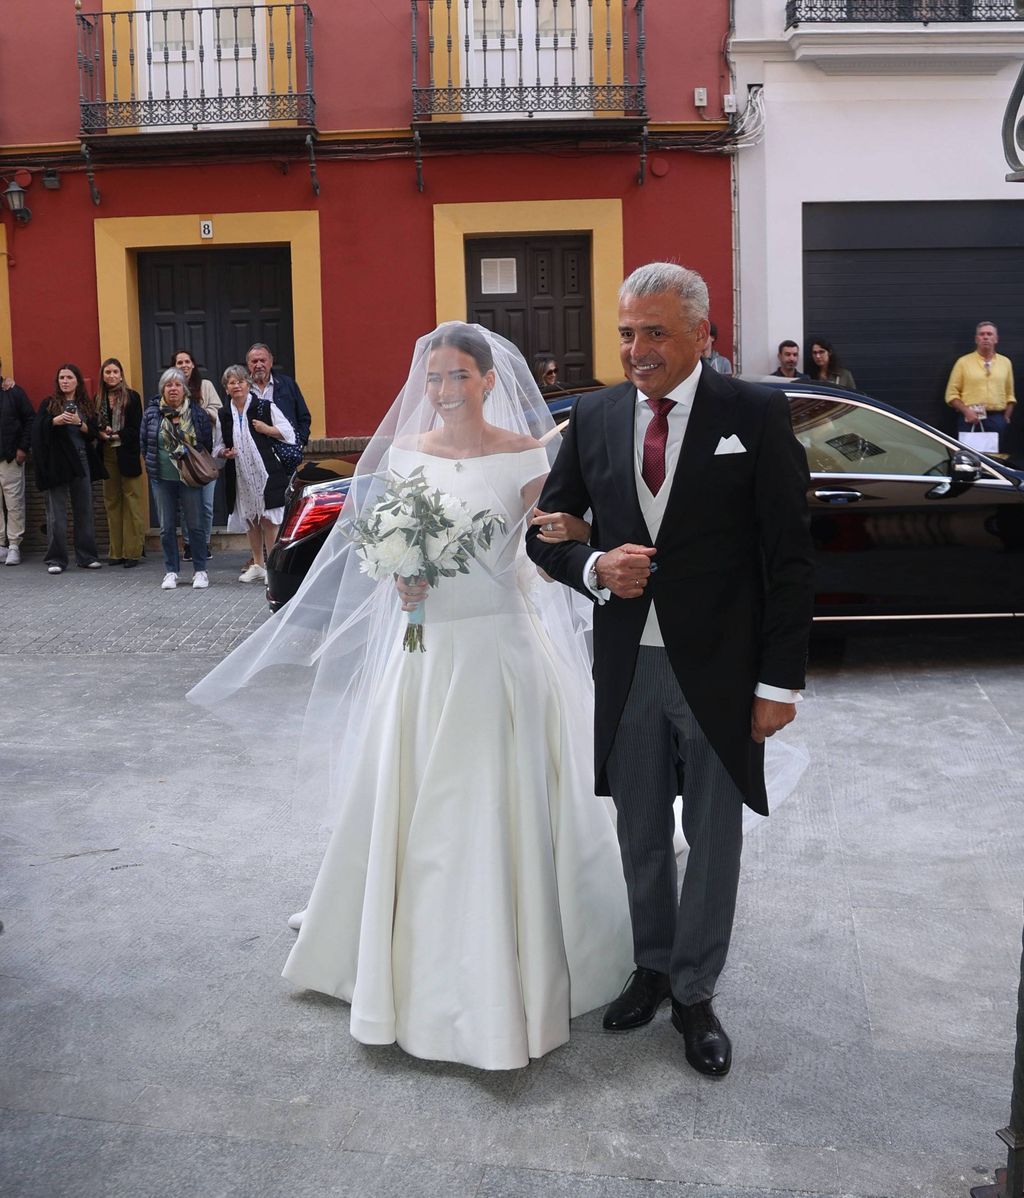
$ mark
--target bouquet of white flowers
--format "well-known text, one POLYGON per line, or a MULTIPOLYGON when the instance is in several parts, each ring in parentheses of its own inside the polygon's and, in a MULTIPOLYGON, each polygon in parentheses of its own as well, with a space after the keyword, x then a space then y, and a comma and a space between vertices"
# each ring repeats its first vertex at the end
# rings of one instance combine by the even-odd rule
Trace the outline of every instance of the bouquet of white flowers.
MULTIPOLYGON (((465 504, 455 496, 430 488, 421 466, 405 478, 391 476, 383 496, 362 519, 353 522, 352 530, 362 571, 377 581, 398 577, 408 582, 423 578, 431 588, 437 586, 440 578, 469 573, 468 559, 475 556, 477 547, 489 547, 495 529, 505 530, 504 517, 485 510, 472 515, 465 504)), ((403 645, 404 649, 424 651, 423 613, 421 604, 409 614, 403 645)))

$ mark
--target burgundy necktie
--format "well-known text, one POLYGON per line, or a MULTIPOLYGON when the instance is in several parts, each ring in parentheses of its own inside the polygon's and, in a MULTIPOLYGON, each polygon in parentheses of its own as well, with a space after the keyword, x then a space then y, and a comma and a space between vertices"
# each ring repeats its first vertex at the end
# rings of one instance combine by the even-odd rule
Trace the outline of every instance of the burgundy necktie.
POLYGON ((664 398, 645 400, 654 414, 647 427, 643 443, 642 476, 651 493, 656 496, 664 482, 665 476, 665 453, 668 435, 668 413, 674 405, 675 401, 664 398))

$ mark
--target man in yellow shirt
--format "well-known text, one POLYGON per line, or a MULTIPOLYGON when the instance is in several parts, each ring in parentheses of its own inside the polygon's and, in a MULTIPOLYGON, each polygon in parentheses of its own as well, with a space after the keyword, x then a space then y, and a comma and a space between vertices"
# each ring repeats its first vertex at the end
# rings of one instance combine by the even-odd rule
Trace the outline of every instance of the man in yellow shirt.
POLYGON ((958 358, 951 372, 946 390, 946 403, 958 413, 958 431, 970 430, 1002 433, 1012 419, 1015 403, 1012 366, 1009 359, 994 352, 998 341, 998 329, 990 321, 983 321, 976 326, 975 340, 976 351, 958 358))

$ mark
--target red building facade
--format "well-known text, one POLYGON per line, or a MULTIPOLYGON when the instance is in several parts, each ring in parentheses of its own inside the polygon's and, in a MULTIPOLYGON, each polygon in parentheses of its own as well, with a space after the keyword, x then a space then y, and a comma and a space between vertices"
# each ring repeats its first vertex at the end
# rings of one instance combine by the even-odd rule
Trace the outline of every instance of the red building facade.
POLYGON ((214 379, 254 340, 269 341, 282 368, 298 377, 314 415, 313 436, 353 436, 371 431, 403 380, 412 342, 441 319, 476 318, 511 336, 527 354, 552 353, 573 381, 619 379, 614 293, 624 273, 647 260, 671 258, 701 270, 710 285, 721 350, 729 354, 732 323, 731 201, 725 67, 726 6, 718 0, 645 6, 637 0, 451 0, 349 4, 176 7, 142 0, 73 5, 12 0, 0 74, 0 178, 24 187, 29 222, 5 210, 0 228, 0 358, 36 402, 51 391, 57 365, 72 360, 94 381, 103 356, 121 357, 133 387, 150 390, 171 349, 186 344, 214 379), (707 105, 694 108, 694 88, 706 88, 707 105))

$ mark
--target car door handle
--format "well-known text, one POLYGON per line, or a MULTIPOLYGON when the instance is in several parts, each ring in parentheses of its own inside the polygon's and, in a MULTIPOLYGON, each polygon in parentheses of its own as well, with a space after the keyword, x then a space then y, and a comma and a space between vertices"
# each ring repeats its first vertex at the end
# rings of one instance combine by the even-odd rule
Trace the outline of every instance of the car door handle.
POLYGON ((815 498, 827 503, 836 504, 843 504, 856 502, 863 498, 863 494, 857 490, 845 489, 816 489, 814 493, 815 498))

